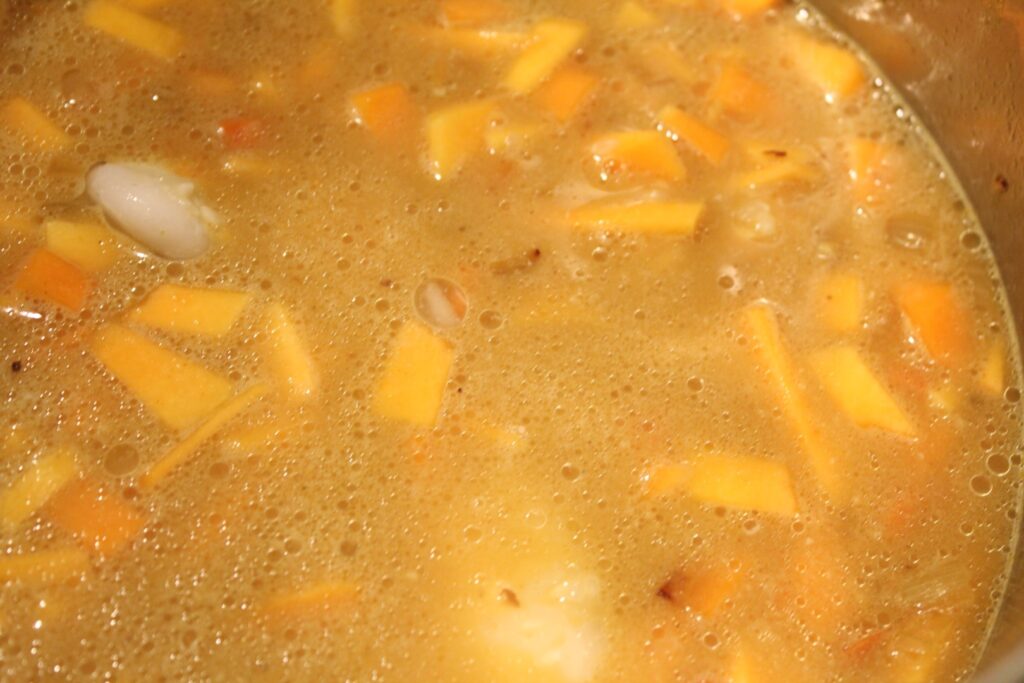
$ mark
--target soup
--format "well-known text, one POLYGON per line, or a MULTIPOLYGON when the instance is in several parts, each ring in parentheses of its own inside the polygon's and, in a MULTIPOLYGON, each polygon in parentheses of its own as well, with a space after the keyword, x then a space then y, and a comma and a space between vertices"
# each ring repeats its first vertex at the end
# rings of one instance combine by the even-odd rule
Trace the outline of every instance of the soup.
POLYGON ((805 9, 765 0, 294 2, 209 3, 192 0, 17 2, 0 51, 0 347, 3 351, 0 451, 0 669, 5 680, 670 681, 954 681, 969 676, 1001 597, 1018 514, 1019 374, 1015 338, 983 234, 936 150, 869 63, 805 9))

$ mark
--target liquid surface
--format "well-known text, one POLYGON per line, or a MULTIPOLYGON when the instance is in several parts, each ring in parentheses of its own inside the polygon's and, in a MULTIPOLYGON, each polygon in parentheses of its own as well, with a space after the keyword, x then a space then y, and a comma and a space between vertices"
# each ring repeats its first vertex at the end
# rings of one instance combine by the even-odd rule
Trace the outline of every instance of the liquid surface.
POLYGON ((756 0, 599 2, 482 0, 209 3, 192 0, 16 2, 0 51, 0 678, 5 680, 660 681, 954 681, 969 674, 999 601, 1018 511, 1019 381, 1014 340, 981 232, 926 139, 911 128, 868 65, 799 9, 756 0), (127 215, 136 196, 146 215, 127 215))

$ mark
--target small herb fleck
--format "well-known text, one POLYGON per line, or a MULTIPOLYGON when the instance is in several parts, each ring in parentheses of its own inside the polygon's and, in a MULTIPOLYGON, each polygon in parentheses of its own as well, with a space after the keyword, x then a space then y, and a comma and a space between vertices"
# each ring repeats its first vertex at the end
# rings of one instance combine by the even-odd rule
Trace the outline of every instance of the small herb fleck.
POLYGON ((16 360, 11 363, 11 370, 16 373, 21 371, 23 367, 21 360, 16 360))

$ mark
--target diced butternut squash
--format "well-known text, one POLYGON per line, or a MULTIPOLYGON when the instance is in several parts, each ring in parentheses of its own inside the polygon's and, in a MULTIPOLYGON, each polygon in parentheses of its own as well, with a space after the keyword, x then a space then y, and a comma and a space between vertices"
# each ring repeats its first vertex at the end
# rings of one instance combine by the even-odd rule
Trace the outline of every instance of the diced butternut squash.
POLYGON ((331 22, 337 34, 344 38, 352 36, 358 28, 358 23, 359 0, 330 0, 330 16, 331 22))
POLYGON ((454 356, 454 350, 448 342, 432 333, 427 327, 415 322, 407 322, 399 332, 394 342, 373 399, 373 409, 378 415, 424 427, 433 427, 440 411, 445 387, 454 356))
POLYGON ((909 323, 915 336, 924 346, 935 361, 947 368, 962 367, 971 354, 970 315, 951 285, 943 283, 923 280, 910 280, 897 286, 895 295, 898 306, 909 323))
POLYGON ((121 243, 116 234, 108 227, 98 224, 51 220, 45 223, 46 246, 49 251, 65 261, 88 273, 98 273, 110 267, 118 258, 121 253, 121 243))
POLYGON ((0 582, 30 583, 35 585, 60 582, 87 571, 90 563, 86 552, 77 548, 68 548, 33 552, 15 555, 0 555, 0 582))
POLYGON ((745 68, 733 63, 728 63, 723 66, 709 94, 710 99, 724 112, 742 118, 753 118, 764 114, 770 110, 773 99, 767 87, 753 77, 745 68))
POLYGON ((495 110, 495 106, 491 99, 448 106, 429 114, 426 121, 426 132, 428 147, 428 156, 430 169, 436 179, 441 180, 447 179, 456 174, 473 155, 483 150, 486 129, 491 120, 495 110))
POLYGON ((599 83, 599 79, 589 71, 574 64, 567 64, 556 70, 549 79, 538 88, 533 95, 533 100, 543 109, 562 122, 568 121, 584 106, 599 83))
POLYGON ((47 249, 39 248, 31 254, 14 281, 14 289, 30 297, 54 302, 75 311, 82 309, 92 289, 92 281, 87 275, 73 265, 55 255, 47 249))
POLYGON ((476 27, 506 19, 511 15, 510 9, 505 3, 498 0, 440 0, 440 17, 443 23, 449 26, 465 26, 476 27))
POLYGON ((744 510, 750 510, 782 515, 794 515, 798 510, 789 471, 782 464, 756 458, 725 456, 704 456, 694 463, 684 488, 689 495, 708 504, 744 510))
POLYGON ((865 285, 862 277, 851 273, 837 272, 825 277, 818 286, 817 297, 817 306, 822 323, 828 330, 838 333, 850 333, 860 328, 864 319, 865 297, 865 285))
POLYGON ((781 0, 719 0, 721 7, 738 19, 747 19, 779 6, 781 0))
POLYGON ((675 493, 684 487, 689 478, 690 470, 688 465, 679 464, 661 465, 653 470, 646 476, 646 487, 645 498, 656 498, 675 493))
POLYGON ((760 683, 764 680, 762 676, 758 674, 758 668, 754 663, 750 655, 745 648, 740 647, 736 650, 731 659, 729 672, 728 683, 760 683))
POLYGON ((745 152, 753 167, 735 175, 730 182, 731 186, 737 189, 754 189, 769 185, 788 183, 810 183, 820 178, 820 174, 814 165, 814 160, 810 151, 799 147, 786 147, 761 143, 752 143, 745 146, 745 152))
POLYGON ((752 343, 754 353, 765 371, 778 403, 790 421, 822 489, 836 502, 844 501, 846 493, 842 478, 837 470, 836 458, 820 431, 800 384, 791 356, 784 345, 775 313, 768 306, 757 304, 745 310, 743 316, 744 328, 752 343))
POLYGON ((590 147, 590 154, 597 165, 602 181, 614 183, 623 176, 638 178, 660 179, 671 182, 680 182, 686 178, 686 170, 671 142, 665 136, 654 130, 632 130, 605 134, 596 139, 590 147))
POLYGON ((1000 338, 990 345, 982 366, 979 379, 981 387, 992 395, 1001 396, 1005 388, 1006 346, 1004 341, 1000 338))
POLYGON ((539 22, 532 30, 533 39, 531 43, 513 64, 504 79, 504 86, 515 94, 522 95, 530 93, 548 79, 559 65, 576 49, 586 36, 587 28, 582 22, 565 19, 550 19, 539 22))
POLYGON ((98 330, 91 344, 92 354, 154 414, 172 429, 185 429, 193 426, 210 414, 232 394, 232 384, 225 378, 208 370, 176 352, 161 347, 144 337, 120 325, 108 325, 98 330))
POLYGON ((262 603, 261 612, 273 620, 292 619, 307 619, 333 612, 340 608, 344 608, 354 603, 359 593, 359 586, 353 582, 342 580, 332 580, 318 583, 290 592, 280 593, 271 597, 262 603))
POLYGON ((156 57, 168 60, 175 58, 181 52, 182 38, 178 31, 160 22, 126 8, 110 0, 94 0, 85 8, 84 21, 88 27, 98 30, 156 57))
POLYGON ((675 106, 670 105, 663 108, 658 115, 658 121, 659 129, 668 135, 674 140, 683 142, 694 151, 698 153, 715 165, 720 165, 729 151, 730 144, 727 138, 675 106))
POLYGON ((113 491, 105 488, 99 482, 84 478, 73 482, 66 486, 50 500, 45 509, 46 516, 57 526, 72 535, 89 550, 105 555, 112 554, 131 544, 146 523, 146 517, 113 491))
POLYGON ((228 333, 251 299, 251 295, 246 292, 218 289, 188 287, 164 283, 148 295, 145 301, 126 317, 130 321, 166 331, 213 337, 222 337, 228 333))
POLYGON ((139 486, 144 489, 150 489, 157 485, 176 468, 193 456, 200 446, 218 432, 229 422, 268 392, 267 385, 260 384, 252 386, 224 403, 201 425, 197 429, 148 468, 144 475, 139 480, 139 486))
POLYGON ((8 488, 0 494, 0 522, 6 532, 10 533, 35 513, 53 496, 78 475, 78 468, 74 453, 66 448, 57 448, 48 452, 28 467, 24 473, 8 488))
POLYGON ((527 32, 503 29, 460 28, 456 27, 443 28, 434 26, 414 25, 408 29, 415 37, 422 38, 441 46, 449 48, 470 57, 483 60, 492 60, 507 52, 520 50, 530 43, 531 35, 527 32))
POLYGON ((854 423, 862 427, 873 427, 885 430, 904 436, 914 436, 915 430, 907 416, 888 390, 881 383, 855 348, 847 344, 815 352, 810 359, 811 364, 827 392, 854 423))
POLYGON ((667 41, 656 40, 640 44, 638 51, 640 59, 644 67, 656 78, 668 78, 683 86, 691 86, 698 81, 700 76, 697 66, 680 52, 674 45, 667 41))
POLYGON ((736 569, 721 565, 716 567, 695 569, 685 568, 676 571, 665 584, 659 588, 659 595, 673 603, 688 610, 705 619, 714 617, 725 602, 735 594, 740 585, 741 573, 736 569))
POLYGON ((620 6, 615 15, 614 22, 614 26, 620 30, 635 30, 649 28, 658 25, 658 19, 654 13, 635 0, 626 0, 620 6))
POLYGON ((267 351, 272 369, 280 384, 286 388, 291 399, 298 401, 309 400, 316 392, 319 385, 319 373, 306 342, 285 308, 279 304, 270 304, 265 315, 265 328, 267 332, 267 351))
POLYGON ((862 64, 855 54, 845 47, 806 36, 797 36, 794 41, 795 59, 799 67, 810 81, 824 92, 827 99, 831 101, 851 96, 860 90, 866 83, 867 77, 862 64))
POLYGON ((957 622, 953 616, 945 612, 931 611, 912 616, 913 623, 902 625, 901 634, 893 645, 892 662, 886 679, 898 683, 928 683, 937 679, 947 655, 953 648, 957 639, 957 622))
POLYGON ((568 215, 568 220, 571 225, 581 229, 628 233, 691 235, 695 231, 704 208, 704 203, 698 202, 651 201, 638 203, 624 204, 593 203, 571 210, 568 215))
POLYGON ((853 185, 853 192, 855 200, 859 202, 876 203, 879 198, 877 194, 882 182, 887 180, 886 171, 889 166, 890 149, 879 141, 863 137, 857 137, 847 142, 847 152, 849 164, 849 175, 853 185))
POLYGON ((417 117, 417 111, 408 88, 402 83, 390 83, 353 94, 350 99, 354 113, 355 121, 380 139, 390 141, 400 139, 412 131, 417 117))
POLYGON ((36 148, 46 151, 58 150, 71 142, 70 136, 66 133, 29 101, 21 97, 15 97, 7 101, 0 113, 0 119, 6 129, 22 137, 36 148))

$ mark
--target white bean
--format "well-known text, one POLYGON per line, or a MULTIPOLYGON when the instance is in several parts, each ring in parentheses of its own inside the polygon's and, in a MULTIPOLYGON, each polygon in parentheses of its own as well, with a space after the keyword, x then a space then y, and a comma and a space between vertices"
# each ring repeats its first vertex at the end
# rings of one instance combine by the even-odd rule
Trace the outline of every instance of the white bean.
POLYGON ((207 220, 211 211, 192 198, 194 187, 192 183, 159 166, 137 163, 105 163, 90 169, 86 179, 87 193, 102 209, 111 223, 156 254, 171 259, 188 259, 200 256, 208 247, 207 220))

